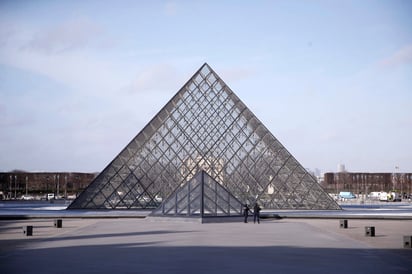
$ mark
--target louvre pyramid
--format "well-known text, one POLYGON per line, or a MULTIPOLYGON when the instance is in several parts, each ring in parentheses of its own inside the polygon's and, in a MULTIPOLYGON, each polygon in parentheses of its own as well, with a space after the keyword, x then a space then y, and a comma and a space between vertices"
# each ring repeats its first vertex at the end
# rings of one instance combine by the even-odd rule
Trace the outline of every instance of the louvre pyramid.
POLYGON ((206 62, 177 93, 143 129, 70 205, 68 209, 141 209, 156 208, 179 187, 189 181, 201 170, 205 171, 242 203, 253 204, 257 202, 266 209, 340 209, 339 205, 322 189, 313 176, 309 174, 243 103, 209 66, 206 62))
POLYGON ((241 216, 242 212, 242 203, 227 190, 209 175, 205 171, 201 170, 191 179, 186 183, 179 187, 155 210, 149 215, 154 216, 197 216, 201 218, 211 216, 241 216))

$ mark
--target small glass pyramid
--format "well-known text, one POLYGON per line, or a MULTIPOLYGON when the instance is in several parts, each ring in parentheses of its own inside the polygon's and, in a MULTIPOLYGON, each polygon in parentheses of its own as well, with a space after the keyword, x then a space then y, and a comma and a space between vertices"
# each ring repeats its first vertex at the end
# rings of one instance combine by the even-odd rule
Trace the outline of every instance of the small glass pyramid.
POLYGON ((253 204, 257 202, 266 209, 340 209, 339 205, 324 191, 313 176, 309 174, 242 102, 209 66, 206 62, 177 93, 143 129, 73 202, 68 209, 141 209, 156 208, 181 186, 186 184, 203 169, 209 176, 243 204, 253 204))
POLYGON ((242 216, 242 203, 221 185, 210 176, 206 172, 202 170, 185 184, 179 187, 156 209, 149 215, 154 216, 196 216, 200 217, 217 216, 242 216))

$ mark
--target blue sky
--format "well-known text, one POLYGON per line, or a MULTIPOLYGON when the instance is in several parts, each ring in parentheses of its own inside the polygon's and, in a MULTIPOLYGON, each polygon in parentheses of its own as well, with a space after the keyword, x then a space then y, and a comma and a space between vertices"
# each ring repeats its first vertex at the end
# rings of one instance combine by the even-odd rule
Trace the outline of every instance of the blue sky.
POLYGON ((0 171, 19 169, 31 171, 101 171, 206 61, 304 167, 334 172, 338 164, 343 163, 349 171, 376 172, 394 172, 397 165, 402 172, 412 172, 412 35, 412 1, 137 1, 91 1, 0 1, 0 171))

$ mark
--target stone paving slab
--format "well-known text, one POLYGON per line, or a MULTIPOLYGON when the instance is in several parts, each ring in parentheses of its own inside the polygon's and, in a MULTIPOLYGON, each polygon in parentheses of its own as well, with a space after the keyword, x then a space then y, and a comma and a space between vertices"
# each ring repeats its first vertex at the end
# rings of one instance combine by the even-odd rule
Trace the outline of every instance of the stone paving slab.
POLYGON ((45 219, 10 221, 0 221, 0 259, 1 273, 242 273, 409 273, 412 268, 412 249, 403 249, 400 236, 412 234, 412 220, 349 220, 349 229, 340 229, 338 220, 314 219, 296 219, 264 220, 259 224, 247 223, 215 223, 203 224, 191 222, 159 222, 142 219, 77 219, 63 219, 63 228, 55 228, 53 220, 45 219), (364 229, 365 225, 374 225, 376 229, 376 237, 364 237, 364 229), (33 237, 23 236, 22 227, 30 224, 34 226, 33 237))

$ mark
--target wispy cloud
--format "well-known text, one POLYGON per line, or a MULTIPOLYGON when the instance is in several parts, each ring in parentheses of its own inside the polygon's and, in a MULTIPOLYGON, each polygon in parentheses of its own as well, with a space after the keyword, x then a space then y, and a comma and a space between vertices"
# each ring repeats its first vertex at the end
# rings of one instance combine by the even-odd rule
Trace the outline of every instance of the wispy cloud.
POLYGON ((57 54, 63 52, 84 48, 90 46, 105 46, 111 43, 109 39, 104 34, 104 29, 97 23, 86 18, 75 18, 45 30, 41 30, 34 34, 32 38, 26 44, 22 46, 22 49, 27 50, 34 50, 50 54, 57 54))
POLYGON ((393 53, 393 54, 381 61, 381 65, 385 67, 392 67, 407 64, 412 64, 412 44, 410 44, 406 46, 393 53))
POLYGON ((0 22, 0 63, 12 67, 33 72, 42 75, 73 88, 79 92, 86 90, 90 93, 106 91, 120 88, 124 78, 121 73, 115 70, 112 62, 102 58, 101 49, 110 45, 111 39, 102 27, 94 21, 84 17, 79 17, 67 20, 58 25, 45 28, 41 28, 37 26, 25 26, 18 22, 0 22))
POLYGON ((236 67, 237 68, 232 68, 220 70, 217 73, 222 75, 222 78, 225 79, 226 82, 233 82, 246 79, 250 77, 255 74, 255 71, 252 69, 248 68, 236 67))
POLYGON ((35 122, 35 118, 31 115, 29 115, 25 113, 13 116, 8 113, 5 108, 0 105, 0 126, 4 129, 8 129, 8 130, 15 127, 19 127, 32 124, 35 122))
POLYGON ((128 93, 138 93, 150 91, 161 91, 170 90, 171 86, 173 88, 179 80, 180 78, 179 74, 175 67, 169 64, 157 64, 142 71, 137 74, 135 79, 127 89, 128 93))
POLYGON ((0 51, 0 63, 21 69, 30 71, 50 78, 59 83, 63 83, 79 91, 88 90, 89 93, 97 92, 101 93, 106 90, 120 87, 119 73, 114 70, 110 63, 103 60, 82 54, 67 52, 63 54, 53 55, 46 55, 35 52, 24 52, 9 49, 11 50, 0 51))
POLYGON ((4 47, 11 43, 16 33, 16 27, 12 24, 4 22, 0 22, 0 47, 4 47))
POLYGON ((177 13, 177 4, 174 2, 167 2, 164 6, 164 11, 166 15, 171 16, 175 16, 177 13))

